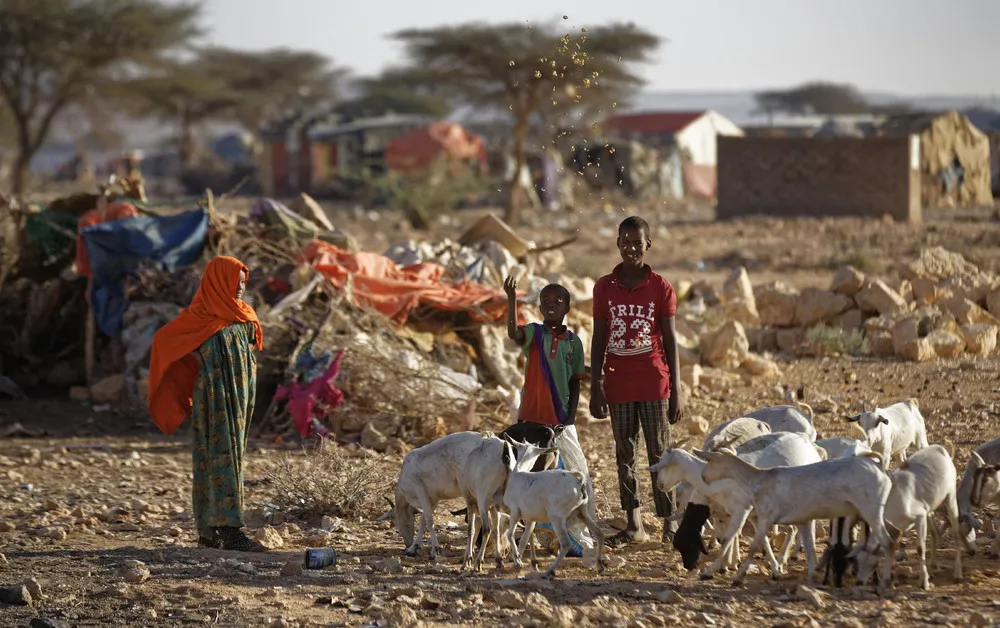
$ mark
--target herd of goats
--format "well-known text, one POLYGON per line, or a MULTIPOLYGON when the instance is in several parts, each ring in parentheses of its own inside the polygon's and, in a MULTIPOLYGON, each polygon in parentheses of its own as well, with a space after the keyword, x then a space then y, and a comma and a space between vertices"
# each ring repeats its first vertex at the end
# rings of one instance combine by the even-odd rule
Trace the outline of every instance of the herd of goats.
MULTIPOLYGON (((708 546, 722 544, 716 559, 701 572, 702 579, 739 566, 733 584, 740 584, 761 548, 770 564, 771 578, 779 579, 792 550, 799 547, 805 554, 811 586, 818 570, 825 569, 824 585, 831 574, 837 587, 851 568, 859 585, 873 582, 881 589, 889 586, 901 535, 916 528, 921 588, 930 588, 925 539, 930 530, 932 565, 939 535, 950 527, 955 540, 954 579, 961 581, 963 551, 973 556, 981 524, 972 510, 1000 500, 1000 438, 985 443, 972 453, 959 485, 951 443, 930 445, 917 401, 909 400, 849 417, 859 437, 841 436, 817 440, 811 410, 789 405, 766 407, 718 425, 707 437, 701 449, 669 448, 649 470, 663 491, 676 490, 681 507, 673 517, 681 520, 673 540, 687 570, 695 569, 701 554, 708 554, 703 534, 710 532, 708 546), (815 549, 815 521, 829 522, 828 548, 817 565, 815 549), (748 518, 756 531, 745 559, 740 559, 740 534, 748 518), (795 528, 775 537, 785 539, 777 557, 768 536, 777 525, 795 528), (940 531, 932 515, 940 510, 946 518, 940 531), (865 542, 856 542, 855 525, 863 525, 865 542), (900 464, 890 470, 894 457, 900 464)), ((547 426, 518 422, 501 433, 456 432, 408 453, 401 467, 392 508, 381 519, 393 518, 408 555, 416 555, 429 532, 432 561, 440 550, 434 527, 434 507, 444 499, 465 499, 468 524, 464 565, 480 571, 491 536, 495 543, 497 567, 503 567, 503 553, 509 547, 516 568, 523 567, 521 556, 530 542, 532 566, 537 567, 532 536, 535 523, 549 523, 559 543, 559 554, 544 576, 551 578, 571 547, 570 533, 588 550, 596 546, 597 571, 604 571, 602 532, 598 528, 592 483, 585 466, 557 465, 562 433, 547 426), (519 545, 514 545, 516 523, 524 523, 519 545), (419 530, 413 530, 419 513, 419 530)), ((1000 527, 990 553, 1000 553, 1000 527)))

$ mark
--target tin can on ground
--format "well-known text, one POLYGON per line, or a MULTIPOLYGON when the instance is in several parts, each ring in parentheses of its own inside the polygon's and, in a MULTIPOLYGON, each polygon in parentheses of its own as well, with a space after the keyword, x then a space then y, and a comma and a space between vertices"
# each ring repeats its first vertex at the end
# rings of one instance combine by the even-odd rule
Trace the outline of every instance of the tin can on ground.
POLYGON ((319 570, 335 564, 337 559, 335 549, 331 548, 320 548, 318 549, 309 549, 305 551, 303 565, 304 569, 309 570, 319 570))

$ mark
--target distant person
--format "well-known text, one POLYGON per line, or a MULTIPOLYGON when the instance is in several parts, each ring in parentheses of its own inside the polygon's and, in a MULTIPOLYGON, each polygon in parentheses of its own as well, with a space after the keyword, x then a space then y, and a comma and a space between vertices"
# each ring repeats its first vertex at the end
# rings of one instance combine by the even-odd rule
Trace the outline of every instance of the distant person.
POLYGON ((189 306, 154 335, 151 353, 148 401, 150 414, 158 427, 169 436, 190 415, 193 423, 193 510, 198 533, 198 546, 237 551, 265 551, 263 545, 250 539, 243 531, 243 472, 249 425, 254 410, 256 389, 256 358, 253 351, 262 349, 262 332, 255 310, 242 300, 250 270, 236 258, 219 256, 211 260, 204 272, 197 292, 189 306))
MULTIPOLYGON (((636 450, 640 428, 644 436, 649 464, 655 464, 670 443, 669 425, 677 422, 682 414, 678 358, 674 321, 676 296, 672 285, 644 262, 644 255, 651 245, 649 224, 643 219, 632 215, 619 224, 617 244, 622 260, 611 273, 600 278, 593 289, 594 331, 591 350, 592 384, 590 410, 594 418, 607 418, 609 411, 615 441, 621 506, 627 515, 627 527, 606 542, 612 547, 631 542, 646 542, 649 537, 642 524, 636 467, 636 450)), ((653 500, 657 517, 664 519, 662 542, 672 540, 675 525, 665 520, 674 512, 671 497, 660 489, 652 477, 653 500)))

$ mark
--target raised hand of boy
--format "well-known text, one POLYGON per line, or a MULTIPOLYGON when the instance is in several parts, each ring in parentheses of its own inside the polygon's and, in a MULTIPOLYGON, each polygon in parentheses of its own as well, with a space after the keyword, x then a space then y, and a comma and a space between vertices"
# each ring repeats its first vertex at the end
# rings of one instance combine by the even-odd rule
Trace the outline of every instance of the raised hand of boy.
POLYGON ((509 338, 520 345, 524 345, 525 335, 524 329, 518 326, 517 321, 517 305, 516 296, 517 282, 512 276, 507 276, 504 282, 504 291, 508 298, 507 330, 509 338))

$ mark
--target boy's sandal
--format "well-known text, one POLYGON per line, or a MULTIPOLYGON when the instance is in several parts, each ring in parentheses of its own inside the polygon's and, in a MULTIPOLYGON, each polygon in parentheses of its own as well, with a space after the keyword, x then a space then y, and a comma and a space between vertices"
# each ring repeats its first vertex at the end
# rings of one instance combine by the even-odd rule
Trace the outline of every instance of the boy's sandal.
POLYGON ((632 543, 634 540, 632 534, 626 530, 619 530, 617 533, 605 540, 605 545, 611 548, 617 548, 632 543))

